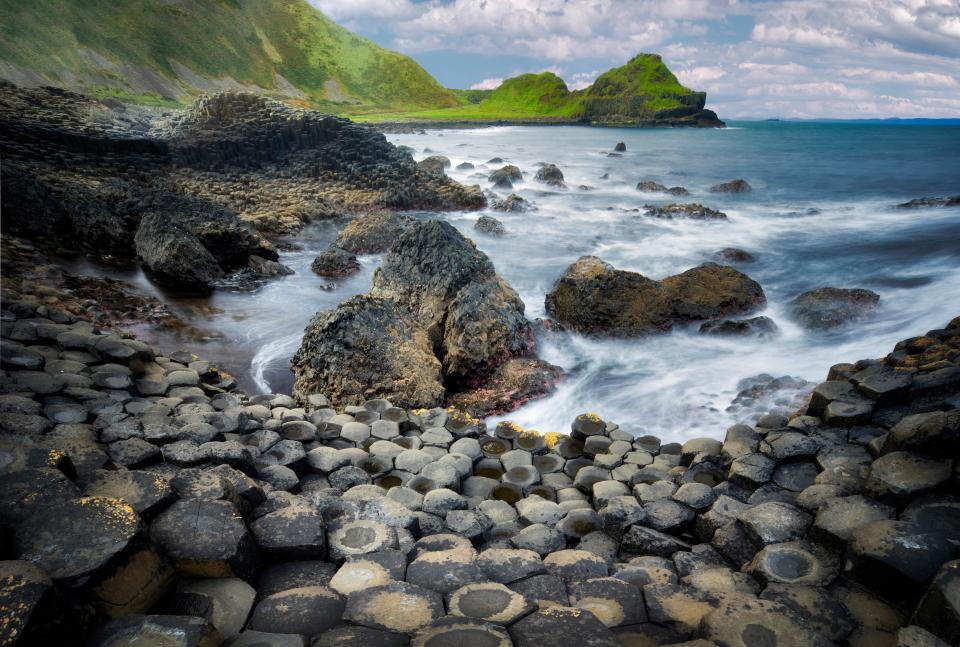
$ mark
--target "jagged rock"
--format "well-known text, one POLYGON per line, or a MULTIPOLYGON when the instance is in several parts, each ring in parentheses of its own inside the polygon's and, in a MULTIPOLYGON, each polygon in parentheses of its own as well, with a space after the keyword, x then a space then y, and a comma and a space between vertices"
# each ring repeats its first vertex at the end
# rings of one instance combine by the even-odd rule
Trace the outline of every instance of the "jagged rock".
POLYGON ((763 289, 752 279, 732 268, 714 265, 704 265, 659 281, 650 280, 637 273, 616 269, 596 257, 585 256, 569 267, 546 297, 546 311, 564 325, 578 332, 630 336, 668 330, 676 323, 716 318, 750 311, 765 304, 763 289))
POLYGON ((311 265, 311 270, 320 276, 335 278, 341 278, 352 275, 360 270, 360 265, 356 255, 335 245, 334 244, 315 258, 311 265))
POLYGON ((863 319, 875 311, 880 298, 876 293, 863 289, 844 289, 827 287, 804 292, 789 302, 788 307, 791 316, 803 326, 812 330, 828 330, 858 319, 863 319))
POLYGON ((954 644, 960 641, 960 560, 954 560, 944 564, 940 569, 916 608, 912 621, 916 624, 923 627, 948 643, 954 644))
POLYGON ((522 174, 516 166, 511 165, 507 165, 490 174, 489 180, 495 187, 500 188, 509 189, 513 187, 513 182, 522 180, 522 174))
POLYGON ((301 400, 313 393, 324 393, 335 402, 360 404, 371 397, 384 397, 401 406, 411 407, 439 405, 445 390, 441 382, 441 365, 435 356, 427 333, 405 310, 392 300, 368 296, 356 296, 342 303, 335 309, 320 313, 311 321, 301 345, 292 362, 296 380, 293 391, 301 400))
POLYGON ((492 204, 492 208, 497 211, 519 213, 525 212, 531 209, 530 203, 526 200, 518 195, 511 193, 508 197, 502 200, 497 200, 492 204))
POLYGON ((442 341, 443 349, 440 359, 448 379, 454 382, 474 379, 487 373, 508 357, 528 353, 531 347, 531 331, 524 314, 524 305, 515 292, 497 275, 489 259, 450 225, 439 220, 416 223, 398 240, 375 275, 371 295, 391 299, 409 310, 435 341, 442 341))

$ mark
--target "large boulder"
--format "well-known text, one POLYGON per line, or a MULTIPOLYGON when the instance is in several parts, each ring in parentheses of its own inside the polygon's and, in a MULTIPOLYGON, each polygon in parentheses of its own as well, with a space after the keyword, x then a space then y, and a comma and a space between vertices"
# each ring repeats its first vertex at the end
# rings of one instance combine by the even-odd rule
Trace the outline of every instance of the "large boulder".
POLYGON ((313 393, 323 393, 333 401, 342 404, 360 404, 372 398, 385 398, 402 407, 429 407, 439 405, 444 395, 440 363, 433 353, 433 346, 425 330, 407 311, 392 300, 363 295, 354 297, 340 304, 337 308, 320 313, 309 323, 300 348, 292 360, 295 377, 294 395, 303 400, 313 393))
POLYGON ((562 188, 565 186, 563 173, 555 164, 548 164, 539 168, 535 176, 535 180, 548 185, 562 188))
POLYGON ((825 287, 804 292, 789 302, 788 306, 791 316, 804 327, 815 330, 825 330, 838 327, 850 321, 865 318, 876 310, 880 296, 869 290, 856 288, 848 289, 825 287))
POLYGON ((311 264, 311 270, 317 275, 330 278, 342 278, 352 275, 360 270, 360 265, 355 254, 332 244, 328 249, 317 256, 311 264))
POLYGON ((464 381, 488 374, 500 363, 513 356, 528 354, 532 348, 532 336, 529 324, 524 315, 524 305, 515 291, 497 275, 489 258, 447 222, 425 220, 414 225, 398 239, 374 277, 371 296, 393 300, 411 312, 414 318, 429 334, 448 379, 464 381))
POLYGON ((697 267, 659 281, 650 280, 638 273, 617 269, 597 257, 584 256, 567 268, 546 298, 546 308, 549 315, 567 327, 582 333, 632 336, 668 330, 676 323, 710 320, 748 312, 765 304, 765 296, 760 285, 741 272, 729 267, 709 264, 697 267))

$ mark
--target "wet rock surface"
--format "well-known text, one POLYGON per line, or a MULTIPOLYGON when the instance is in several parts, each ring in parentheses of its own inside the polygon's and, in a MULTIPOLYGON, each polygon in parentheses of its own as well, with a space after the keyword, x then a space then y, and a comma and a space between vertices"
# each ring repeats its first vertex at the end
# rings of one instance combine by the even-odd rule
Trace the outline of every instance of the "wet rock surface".
POLYGON ((714 320, 731 315, 746 313, 765 304, 766 300, 761 286, 744 274, 730 267, 708 264, 659 281, 649 279, 637 273, 618 269, 596 257, 584 256, 567 268, 546 298, 547 313, 565 326, 582 333, 619 336, 634 336, 669 330, 673 325, 695 321, 714 320))
MULTIPOLYGON (((802 645, 955 644, 960 635, 957 439, 960 384, 960 320, 902 342, 885 358, 835 366, 801 408, 763 415, 756 426, 736 425, 723 436, 675 443, 624 434, 615 423, 589 413, 578 416, 565 433, 541 433, 504 422, 491 426, 457 408, 410 408, 403 400, 369 396, 330 406, 358 365, 396 389, 425 390, 437 405, 444 399, 442 373, 477 359, 451 342, 448 325, 472 331, 453 303, 501 285, 469 243, 454 239, 458 252, 438 277, 422 269, 432 247, 409 240, 417 255, 392 261, 376 284, 384 295, 358 297, 323 320, 322 329, 369 330, 370 343, 396 335, 421 341, 386 363, 358 333, 350 337, 350 364, 297 394, 244 395, 185 353, 164 353, 65 312, 3 292, 0 391, 0 518, 9 541, 0 543, 0 605, 4 640, 26 644, 143 644, 176 636, 175 644, 314 645, 556 645, 559 637, 583 645, 657 644, 802 645), (418 353, 434 372, 420 376, 398 361, 418 353), (398 289, 409 276, 418 276, 418 292, 398 289), (449 340, 439 353, 434 339, 449 340)), ((498 363, 485 382, 504 393, 537 388, 551 368, 527 356, 498 363)), ((449 240, 441 227, 425 240, 449 240)), ((686 312, 703 312, 696 299, 686 312)))

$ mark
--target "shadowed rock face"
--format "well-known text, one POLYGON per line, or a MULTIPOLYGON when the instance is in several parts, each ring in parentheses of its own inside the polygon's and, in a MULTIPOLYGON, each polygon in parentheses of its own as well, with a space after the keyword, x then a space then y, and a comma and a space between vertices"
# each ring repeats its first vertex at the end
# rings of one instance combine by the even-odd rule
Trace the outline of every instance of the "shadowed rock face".
POLYGON ((710 320, 749 312, 765 304, 765 296, 760 285, 744 274, 730 267, 708 264, 659 281, 651 280, 637 273, 617 269, 597 257, 585 256, 570 266, 556 283, 546 298, 547 313, 565 326, 582 333, 621 336, 633 336, 668 330, 676 323, 710 320))
POLYGON ((370 294, 352 299, 333 310, 322 313, 310 325, 293 363, 296 396, 305 399, 310 393, 324 393, 335 402, 354 403, 381 396, 408 406, 432 406, 455 392, 483 387, 471 401, 471 413, 510 409, 531 398, 548 392, 560 370, 540 361, 512 363, 508 372, 497 375, 498 368, 513 358, 530 358, 535 347, 532 332, 524 313, 524 305, 514 290, 497 275, 489 258, 448 223, 437 221, 414 222, 397 240, 375 274, 370 294))
POLYGON ((869 290, 857 288, 849 289, 826 287, 805 292, 789 302, 789 310, 794 319, 807 328, 818 330, 825 330, 838 327, 848 322, 867 317, 875 311, 879 302, 879 295, 869 290))

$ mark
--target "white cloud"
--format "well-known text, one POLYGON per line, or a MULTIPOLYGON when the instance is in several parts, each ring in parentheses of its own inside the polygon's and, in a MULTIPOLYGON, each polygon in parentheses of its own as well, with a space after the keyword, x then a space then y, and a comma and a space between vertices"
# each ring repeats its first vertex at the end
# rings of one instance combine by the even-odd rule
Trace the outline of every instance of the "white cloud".
MULTIPOLYGON (((309 0, 333 18, 354 27, 361 24, 392 34, 394 47, 408 53, 448 50, 478 55, 530 57, 565 78, 572 89, 586 87, 600 71, 563 74, 563 70, 607 69, 642 51, 659 51, 681 80, 695 89, 708 91, 708 105, 723 117, 758 116, 806 117, 909 116, 960 116, 960 0, 525 0, 309 0)), ((474 87, 490 87, 500 79, 478 80, 474 87)), ((509 70, 499 68, 484 76, 506 75, 509 70)), ((527 61, 523 70, 537 69, 527 61)))
POLYGON ((504 78, 489 78, 481 81, 470 86, 470 89, 475 90, 489 90, 496 89, 503 82, 504 78))

